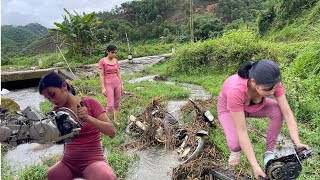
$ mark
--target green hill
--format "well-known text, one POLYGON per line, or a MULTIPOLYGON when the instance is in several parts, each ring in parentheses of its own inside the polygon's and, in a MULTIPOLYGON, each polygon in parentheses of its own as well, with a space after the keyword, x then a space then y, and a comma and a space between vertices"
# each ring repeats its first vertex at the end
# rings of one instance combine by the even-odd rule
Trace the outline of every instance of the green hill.
POLYGON ((4 56, 17 56, 21 55, 23 48, 27 46, 36 40, 48 34, 47 29, 43 26, 39 24, 32 23, 25 26, 15 26, 9 25, 1 26, 1 51, 4 56))

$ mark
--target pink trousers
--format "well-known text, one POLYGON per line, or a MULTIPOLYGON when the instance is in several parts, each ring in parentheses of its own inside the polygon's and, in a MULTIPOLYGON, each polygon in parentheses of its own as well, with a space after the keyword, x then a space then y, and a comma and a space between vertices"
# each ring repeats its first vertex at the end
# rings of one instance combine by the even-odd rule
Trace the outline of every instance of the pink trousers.
POLYGON ((49 168, 48 173, 48 180, 72 180, 75 178, 79 177, 83 178, 87 180, 115 180, 117 179, 111 167, 104 161, 97 161, 88 165, 81 173, 81 168, 76 164, 72 167, 68 167, 66 164, 61 161, 60 161, 53 166, 49 168))
MULTIPOLYGON (((245 111, 245 116, 248 117, 255 117, 259 118, 264 117, 268 117, 270 120, 268 128, 266 148, 266 150, 274 150, 275 145, 282 126, 283 120, 283 115, 277 102, 277 101, 273 100, 269 98, 265 98, 265 105, 262 109, 258 111, 253 113, 249 113, 245 111)), ((231 151, 236 152, 240 151, 241 149, 239 142, 239 140, 235 126, 230 112, 229 112, 224 109, 222 110, 219 106, 219 101, 218 103, 218 117, 224 131, 227 141, 228 146, 231 151)))
POLYGON ((107 93, 107 98, 106 96, 107 102, 107 106, 106 110, 107 114, 111 113, 114 109, 115 110, 119 111, 120 106, 121 92, 122 90, 121 83, 118 77, 114 77, 116 78, 109 78, 106 80, 105 81, 105 86, 107 93))

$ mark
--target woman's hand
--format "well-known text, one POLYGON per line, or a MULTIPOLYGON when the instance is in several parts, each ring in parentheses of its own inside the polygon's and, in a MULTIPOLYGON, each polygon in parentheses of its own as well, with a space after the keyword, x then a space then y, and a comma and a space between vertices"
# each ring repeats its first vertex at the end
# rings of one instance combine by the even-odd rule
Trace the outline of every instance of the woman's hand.
POLYGON ((308 150, 311 148, 307 145, 303 144, 299 143, 300 144, 295 144, 298 151, 299 150, 304 149, 308 150))
POLYGON ((259 165, 255 165, 257 166, 252 167, 254 175, 254 177, 258 180, 262 179, 261 178, 261 177, 265 179, 267 179, 267 176, 266 175, 259 165))
POLYGON ((80 104, 77 108, 77 114, 78 118, 82 120, 82 121, 86 121, 89 117, 88 112, 86 107, 81 107, 80 104))
POLYGON ((107 96, 107 92, 105 88, 102 89, 102 94, 105 96, 107 96))
POLYGON ((125 92, 124 91, 124 85, 122 83, 121 88, 121 93, 125 92))

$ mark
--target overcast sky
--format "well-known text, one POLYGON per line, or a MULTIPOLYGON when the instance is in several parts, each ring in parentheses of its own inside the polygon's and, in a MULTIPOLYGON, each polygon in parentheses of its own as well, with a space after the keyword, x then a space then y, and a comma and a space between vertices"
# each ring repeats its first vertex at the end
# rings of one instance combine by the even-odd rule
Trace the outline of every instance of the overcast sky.
POLYGON ((55 27, 53 22, 62 22, 62 14, 65 15, 63 8, 66 8, 69 12, 74 14, 74 10, 80 13, 84 12, 89 13, 95 11, 97 12, 102 11, 109 11, 117 5, 121 5, 121 3, 132 0, 1 0, 1 25, 25 25, 29 23, 38 23, 46 27, 55 27))

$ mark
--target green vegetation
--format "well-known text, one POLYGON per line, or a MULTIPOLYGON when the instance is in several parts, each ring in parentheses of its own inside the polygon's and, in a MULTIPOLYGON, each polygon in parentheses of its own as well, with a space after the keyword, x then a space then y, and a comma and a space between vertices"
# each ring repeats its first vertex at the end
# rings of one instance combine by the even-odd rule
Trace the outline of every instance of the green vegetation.
POLYGON ((231 22, 239 19, 243 19, 244 22, 250 22, 255 21, 256 17, 259 13, 259 11, 263 10, 266 2, 262 0, 244 0, 246 1, 240 0, 218 0, 219 6, 217 10, 217 14, 220 18, 226 22, 231 22))
POLYGON ((300 23, 299 18, 304 18, 305 23, 312 23, 316 22, 317 15, 318 17, 319 15, 319 11, 318 13, 319 7, 318 0, 301 0, 283 1, 284 0, 277 2, 269 2, 269 6, 261 15, 259 19, 259 28, 260 32, 264 33, 268 30, 273 30, 271 29, 277 30, 281 29, 288 25, 293 24, 297 22, 300 23), (310 16, 307 19, 306 16, 310 16), (309 12, 311 9, 311 13, 309 12))
POLYGON ((17 27, 10 25, 1 26, 1 47, 2 57, 11 56, 18 56, 22 55, 22 52, 25 47, 25 46, 38 39, 47 35, 48 33, 46 29, 46 28, 39 24, 32 23, 25 26, 17 26, 17 27))
POLYGON ((45 179, 47 178, 47 174, 48 166, 36 164, 37 165, 32 165, 25 168, 20 172, 19 173, 19 179, 28 180, 32 180, 37 179, 42 180, 40 179, 45 179))
POLYGON ((114 151, 109 154, 107 159, 109 163, 113 170, 115 170, 115 173, 117 177, 124 177, 127 175, 128 169, 138 158, 138 156, 137 155, 133 155, 132 157, 125 154, 125 152, 117 151, 119 152, 114 151))
POLYGON ((67 55, 70 57, 80 57, 83 55, 91 54, 93 48, 94 49, 95 48, 97 43, 97 39, 95 35, 98 27, 99 23, 95 17, 95 12, 89 13, 90 14, 83 13, 83 15, 79 15, 76 11, 76 15, 70 14, 69 11, 64 8, 64 11, 67 13, 68 17, 64 15, 63 17, 64 21, 60 23, 55 22, 54 24, 59 28, 57 29, 51 29, 57 31, 58 31, 64 34, 66 38, 66 42, 70 44, 72 46, 68 47, 69 49, 67 55))
MULTIPOLYGON (((97 38, 102 43, 116 43, 119 48, 118 59, 125 59, 129 50, 126 43, 125 33, 127 33, 133 46, 131 50, 135 57, 171 52, 172 47, 177 48, 176 52, 169 61, 146 69, 147 74, 159 74, 177 82, 186 82, 200 85, 216 96, 219 94, 222 83, 229 75, 234 74, 242 63, 250 60, 271 59, 276 61, 281 69, 287 98, 298 122, 300 137, 302 142, 309 145, 318 153, 320 145, 320 81, 320 42, 319 36, 320 22, 320 0, 314 0, 282 0, 278 1, 270 0, 265 2, 260 0, 241 1, 235 0, 203 1, 195 2, 194 8, 200 8, 199 13, 194 16, 195 39, 201 41, 191 44, 185 44, 189 41, 188 18, 188 1, 182 0, 169 1, 151 0, 127 2, 116 8, 111 12, 103 12, 97 13, 98 20, 102 22, 97 31, 97 38), (217 9, 210 13, 206 13, 203 9, 210 3, 220 3, 217 9), (165 13, 164 9, 172 10, 175 6, 178 10, 165 13)), ((123 132, 129 115, 138 115, 152 98, 161 95, 164 100, 186 98, 189 93, 180 87, 163 83, 145 82, 130 84, 126 81, 143 74, 139 73, 132 75, 123 75, 126 90, 134 95, 123 96, 120 114, 120 124, 117 128, 117 132, 123 132)), ((125 177, 126 169, 136 160, 136 155, 130 156, 118 149, 128 138, 123 133, 119 133, 114 139, 103 137, 103 145, 108 149, 106 157, 115 170, 118 177, 125 177)), ((35 64, 40 57, 43 61, 43 67, 50 67, 59 66, 59 62, 63 63, 63 59, 57 54, 42 55, 32 57, 7 58, 1 59, 5 69, 13 65, 25 68, 35 64)), ((268 121, 264 119, 250 119, 248 123, 250 134, 258 160, 262 165, 262 157, 265 147, 265 139, 258 134, 266 134, 268 121)), ((99 78, 73 82, 82 95, 92 95, 105 105, 105 98, 100 94, 99 78)), ((303 171, 298 179, 320 179, 320 170, 319 156, 316 152, 313 157, 303 162, 303 171)), ((222 130, 219 126, 210 132, 212 141, 222 151, 223 157, 227 162, 229 151, 222 130)), ((86 57, 69 57, 68 59, 75 68, 79 64, 96 63, 103 55, 103 50, 86 57)), ((246 158, 242 155, 242 165, 235 170, 242 168, 250 170, 250 166, 246 158)), ((288 137, 288 130, 285 124, 281 134, 288 137)), ((214 104, 210 112, 216 117, 216 108, 214 104)), ((43 109, 50 109, 49 105, 45 102, 43 109)), ((103 44, 98 44, 96 48, 105 48, 103 44)), ((2 169, 10 169, 7 165, 2 165, 2 169)), ((39 167, 40 171, 44 172, 45 167, 39 167)), ((36 171, 32 167, 30 171, 36 171)))

